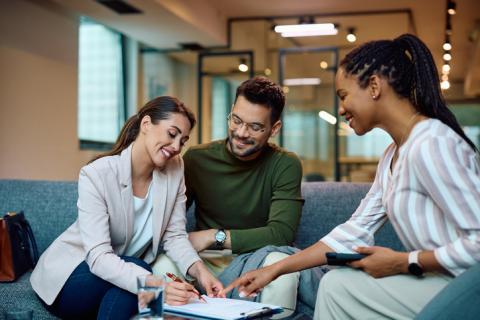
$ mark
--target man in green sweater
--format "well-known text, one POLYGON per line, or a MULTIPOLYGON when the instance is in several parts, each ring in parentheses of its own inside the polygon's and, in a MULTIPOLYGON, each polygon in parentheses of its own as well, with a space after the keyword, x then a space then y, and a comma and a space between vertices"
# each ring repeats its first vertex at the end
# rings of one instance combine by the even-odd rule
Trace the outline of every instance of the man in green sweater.
MULTIPOLYGON (((237 254, 251 252, 268 245, 282 246, 291 245, 294 239, 301 214, 303 201, 301 194, 302 167, 298 158, 294 153, 288 152, 267 141, 279 132, 281 125, 280 117, 285 103, 285 97, 281 87, 264 77, 257 77, 246 81, 237 89, 235 102, 228 117, 228 138, 192 147, 184 154, 185 171, 188 205, 195 201, 196 231, 189 234, 190 241, 213 272, 218 275, 230 264, 237 254)), ((262 291, 262 302, 280 305, 288 309, 295 309, 298 275, 297 273, 276 280, 262 291)), ((287 256, 282 253, 275 252, 267 255, 264 265, 271 264, 287 256)))

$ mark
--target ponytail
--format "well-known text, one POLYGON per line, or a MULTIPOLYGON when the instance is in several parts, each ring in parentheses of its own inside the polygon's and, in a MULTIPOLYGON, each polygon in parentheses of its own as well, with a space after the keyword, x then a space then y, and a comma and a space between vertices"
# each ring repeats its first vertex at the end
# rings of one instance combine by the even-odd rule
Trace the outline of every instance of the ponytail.
POLYGON ((466 141, 474 151, 478 151, 474 143, 467 137, 451 111, 447 106, 440 89, 440 84, 436 66, 430 51, 420 39, 410 34, 404 34, 393 40, 386 40, 372 41, 354 49, 341 61, 340 66, 344 68, 346 73, 356 75, 360 86, 366 89, 370 77, 375 74, 384 77, 399 96, 409 99, 417 111, 428 117, 438 119, 448 126, 466 141))
POLYGON ((102 157, 109 156, 118 155, 132 143, 137 137, 139 133, 141 120, 146 116, 149 116, 153 124, 157 124, 161 120, 168 119, 172 113, 182 114, 189 120, 191 130, 195 126, 196 120, 194 115, 189 108, 188 108, 176 98, 168 96, 160 96, 150 101, 141 108, 136 115, 130 117, 124 125, 111 151, 102 154, 97 156, 88 163, 90 163, 102 157))
POLYGON ((138 134, 140 126, 140 121, 142 120, 138 117, 138 113, 128 119, 124 125, 111 151, 101 154, 92 159, 87 163, 90 163, 100 158, 107 156, 117 155, 121 153, 125 149, 135 140, 138 134))
POLYGON ((414 84, 412 92, 415 98, 414 107, 421 113, 429 117, 438 119, 447 125, 466 141, 474 151, 477 151, 475 144, 468 138, 459 124, 454 115, 448 107, 441 91, 439 78, 434 60, 430 51, 424 43, 416 37, 410 34, 404 34, 393 40, 397 43, 411 54, 414 66, 414 84))

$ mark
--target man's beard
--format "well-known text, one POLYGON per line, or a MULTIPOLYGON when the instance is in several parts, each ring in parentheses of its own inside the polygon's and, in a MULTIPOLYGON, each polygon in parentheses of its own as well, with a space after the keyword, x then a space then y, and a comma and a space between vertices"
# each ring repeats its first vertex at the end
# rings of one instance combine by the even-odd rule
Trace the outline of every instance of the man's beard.
POLYGON ((241 139, 237 137, 234 133, 230 133, 229 135, 228 142, 230 147, 230 151, 237 157, 240 158, 245 158, 251 155, 256 153, 260 150, 261 150, 263 146, 259 144, 256 143, 255 140, 247 139, 241 139), (234 139, 248 145, 252 146, 246 149, 243 149, 239 152, 232 140, 234 139))

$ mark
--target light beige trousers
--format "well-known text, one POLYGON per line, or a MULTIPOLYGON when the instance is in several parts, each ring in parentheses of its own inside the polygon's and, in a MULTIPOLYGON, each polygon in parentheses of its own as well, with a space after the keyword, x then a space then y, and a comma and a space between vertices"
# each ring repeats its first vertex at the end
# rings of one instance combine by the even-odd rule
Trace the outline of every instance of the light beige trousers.
POLYGON ((322 279, 318 290, 314 316, 314 320, 337 319, 413 319, 428 302, 443 288, 447 285, 452 278, 444 275, 436 274, 428 274, 422 278, 409 275, 397 275, 376 279, 362 271, 349 268, 340 268, 328 272, 322 279))
MULTIPOLYGON (((284 308, 284 312, 273 317, 272 319, 279 319, 291 315, 296 308, 297 292, 300 273, 295 271, 295 273, 287 274, 280 277, 273 281, 262 290, 261 299, 262 303, 277 305, 284 308)), ((160 255, 152 266, 153 274, 164 274, 167 272, 171 272, 180 276, 181 274, 178 268, 170 258, 165 255, 160 255)), ((280 252, 271 252, 265 259, 263 266, 271 265, 272 264, 289 256, 288 255, 280 252)), ((220 273, 218 269, 209 268, 217 277, 220 273)), ((206 263, 208 268, 209 263, 206 263)), ((201 252, 200 255, 202 257, 201 252)))

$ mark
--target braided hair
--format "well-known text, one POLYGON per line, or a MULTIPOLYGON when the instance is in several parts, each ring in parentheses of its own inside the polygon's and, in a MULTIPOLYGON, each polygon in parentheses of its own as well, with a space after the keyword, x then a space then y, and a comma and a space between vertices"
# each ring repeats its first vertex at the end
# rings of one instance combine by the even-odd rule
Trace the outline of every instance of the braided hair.
POLYGON ((357 76, 360 87, 367 88, 371 75, 377 75, 386 79, 388 83, 399 96, 408 99, 419 113, 428 117, 438 119, 447 125, 465 140, 473 150, 477 151, 475 144, 467 137, 451 111, 447 106, 444 98, 441 92, 439 79, 436 66, 430 51, 424 43, 416 36, 409 34, 404 34, 392 40, 386 40, 372 41, 354 49, 340 62, 340 66, 349 74, 357 76))

